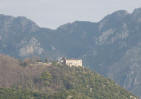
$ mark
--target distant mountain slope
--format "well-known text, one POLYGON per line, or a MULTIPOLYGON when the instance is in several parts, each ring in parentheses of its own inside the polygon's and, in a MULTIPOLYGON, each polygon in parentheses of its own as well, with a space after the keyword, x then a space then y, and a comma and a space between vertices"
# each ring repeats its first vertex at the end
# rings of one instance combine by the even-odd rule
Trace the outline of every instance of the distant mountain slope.
POLYGON ((123 86, 129 90, 131 90, 131 91, 136 93, 136 95, 140 96, 141 88, 140 89, 141 81, 141 77, 140 79, 141 71, 141 60, 140 62, 141 58, 141 44, 138 44, 138 45, 134 47, 127 51, 123 57, 121 59, 111 66, 107 75, 118 83, 123 86))
POLYGON ((20 99, 32 99, 42 99, 40 98, 47 99, 137 99, 136 97, 122 88, 117 85, 112 81, 101 76, 85 68, 79 67, 71 67, 59 64, 58 64, 54 62, 51 64, 38 62, 36 61, 30 61, 34 59, 29 59, 24 62, 24 63, 10 57, 2 55, 0 55, 0 88, 0 98, 3 99, 19 99, 20 96, 20 99))
POLYGON ((140 59, 136 53, 141 52, 139 51, 140 47, 141 37, 141 8, 133 10, 133 14, 123 10, 114 12, 114 13, 108 15, 100 21, 96 23, 84 21, 78 21, 71 23, 65 24, 61 26, 54 30, 49 29, 40 27, 30 20, 23 17, 15 17, 0 15, 0 53, 8 54, 8 55, 20 58, 35 56, 39 56, 43 57, 47 56, 53 59, 62 56, 73 58, 82 58, 85 65, 90 67, 92 69, 105 76, 109 77, 113 79, 122 86, 135 93, 141 96, 141 91, 138 89, 140 85, 141 81, 139 78, 134 84, 133 82, 138 75, 140 75, 140 64, 138 61, 130 61, 134 58, 136 60, 140 59), (128 77, 131 73, 131 71, 138 72, 138 74, 133 76, 128 77), (128 53, 132 54, 127 59, 128 53), (137 63, 139 66, 135 66, 137 63), (130 53, 134 51, 135 53, 130 53), (119 72, 124 71, 126 72, 119 72))

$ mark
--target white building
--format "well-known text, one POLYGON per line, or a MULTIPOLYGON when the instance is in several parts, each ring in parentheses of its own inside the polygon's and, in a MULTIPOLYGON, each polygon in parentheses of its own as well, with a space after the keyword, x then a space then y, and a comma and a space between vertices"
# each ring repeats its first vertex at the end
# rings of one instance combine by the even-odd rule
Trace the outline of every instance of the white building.
POLYGON ((66 65, 70 66, 70 67, 74 66, 78 67, 82 67, 82 60, 74 59, 66 59, 66 65))
POLYGON ((60 63, 65 64, 71 67, 73 66, 78 67, 82 67, 83 65, 82 59, 70 59, 63 58, 59 59, 59 61, 60 63))

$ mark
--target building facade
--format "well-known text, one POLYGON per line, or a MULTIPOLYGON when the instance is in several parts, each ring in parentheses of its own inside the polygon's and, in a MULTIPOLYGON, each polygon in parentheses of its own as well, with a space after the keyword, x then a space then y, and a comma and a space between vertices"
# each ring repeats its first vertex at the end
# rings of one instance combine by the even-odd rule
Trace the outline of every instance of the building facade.
POLYGON ((70 66, 71 68, 71 66, 82 67, 82 60, 77 60, 79 59, 75 60, 77 59, 66 59, 66 65, 70 66))
POLYGON ((63 64, 67 65, 71 67, 73 66, 78 67, 82 67, 83 65, 83 61, 80 59, 70 59, 62 58, 58 60, 60 61, 59 62, 63 64))

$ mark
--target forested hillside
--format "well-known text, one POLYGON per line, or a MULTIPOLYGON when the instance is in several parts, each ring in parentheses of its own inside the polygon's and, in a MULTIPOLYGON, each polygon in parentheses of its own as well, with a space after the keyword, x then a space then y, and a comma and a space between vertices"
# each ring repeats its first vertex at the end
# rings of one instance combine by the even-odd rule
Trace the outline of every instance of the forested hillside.
POLYGON ((136 97, 135 96, 119 86, 109 79, 107 79, 100 75, 85 68, 81 67, 71 67, 64 65, 56 63, 55 61, 50 63, 50 62, 40 62, 34 59, 25 59, 25 61, 20 61, 8 56, 2 55, 0 55, 0 99, 136 99, 136 97))

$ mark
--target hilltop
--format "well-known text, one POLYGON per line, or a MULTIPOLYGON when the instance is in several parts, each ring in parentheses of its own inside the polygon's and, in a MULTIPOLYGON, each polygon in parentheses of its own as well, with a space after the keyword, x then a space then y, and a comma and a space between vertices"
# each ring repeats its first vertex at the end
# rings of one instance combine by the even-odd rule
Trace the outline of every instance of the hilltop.
POLYGON ((59 64, 55 62, 49 63, 44 63, 36 61, 33 59, 27 59, 23 62, 20 61, 11 57, 3 55, 0 55, 0 98, 3 99, 19 99, 20 96, 20 99, 32 99, 30 98, 37 99, 136 99, 134 95, 119 86, 112 81, 112 80, 105 78, 102 76, 85 68, 81 67, 71 67, 59 64))

